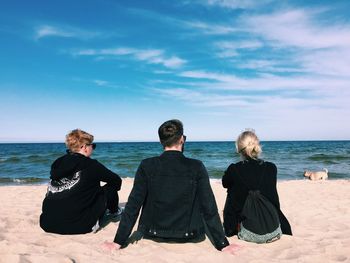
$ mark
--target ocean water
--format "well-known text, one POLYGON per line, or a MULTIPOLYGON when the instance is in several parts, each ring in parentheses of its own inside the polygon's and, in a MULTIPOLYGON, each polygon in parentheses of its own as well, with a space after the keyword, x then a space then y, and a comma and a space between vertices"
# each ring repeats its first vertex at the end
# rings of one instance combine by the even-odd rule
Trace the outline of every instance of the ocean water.
MULTIPOLYGON (((288 180, 303 179, 303 170, 321 170, 326 167, 329 171, 329 179, 350 179, 350 141, 267 141, 261 143, 263 148, 262 159, 273 162, 278 166, 278 180, 288 180)), ((53 161, 65 153, 65 145, 61 143, 11 143, 7 144, 0 144, 0 185, 9 184, 23 184, 44 183, 49 180, 50 167, 53 161)), ((102 163, 108 168, 117 173, 122 177, 133 177, 141 160, 150 157, 161 154, 163 149, 158 142, 135 142, 131 143, 97 143, 97 147, 92 157, 102 163)), ((236 154, 233 142, 185 142, 185 156, 202 160, 207 168, 210 177, 220 179, 230 163, 239 161, 240 157, 236 154)))

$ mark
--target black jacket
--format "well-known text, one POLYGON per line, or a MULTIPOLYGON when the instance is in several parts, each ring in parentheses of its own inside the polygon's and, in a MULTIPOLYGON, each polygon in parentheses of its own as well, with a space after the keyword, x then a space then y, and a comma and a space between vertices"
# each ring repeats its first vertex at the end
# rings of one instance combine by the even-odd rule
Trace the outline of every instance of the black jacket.
POLYGON ((47 232, 63 234, 78 234, 91 232, 98 219, 104 212, 106 208, 106 199, 103 191, 100 185, 100 181, 113 185, 119 190, 121 186, 121 178, 116 174, 109 170, 96 160, 84 156, 78 153, 69 153, 57 159, 51 166, 51 179, 46 196, 43 202, 42 211, 40 218, 40 227, 47 232), (61 187, 53 187, 56 182, 61 182, 69 179, 73 179, 61 187))
POLYGON ((247 185, 251 190, 259 190, 276 208, 279 214, 280 221, 283 234, 292 235, 290 224, 280 209, 279 199, 276 186, 277 180, 277 169, 276 165, 270 162, 265 162, 261 160, 248 159, 229 166, 225 172, 222 181, 223 188, 227 188, 227 197, 224 209, 224 225, 226 236, 237 235, 237 225, 242 221, 241 212, 246 199, 248 195, 247 185), (260 180, 260 179, 264 171, 263 180, 260 180))
POLYGON ((166 151, 160 156, 143 160, 140 165, 135 176, 134 185, 129 197, 116 234, 114 241, 121 245, 125 244, 134 226, 140 210, 142 206, 142 212, 139 221, 138 230, 148 237, 160 238, 176 240, 182 242, 202 236, 204 237, 205 230, 204 226, 203 219, 207 226, 216 248, 220 250, 229 244, 224 234, 213 193, 211 189, 207 172, 202 162, 194 159, 186 158, 180 151, 166 151))

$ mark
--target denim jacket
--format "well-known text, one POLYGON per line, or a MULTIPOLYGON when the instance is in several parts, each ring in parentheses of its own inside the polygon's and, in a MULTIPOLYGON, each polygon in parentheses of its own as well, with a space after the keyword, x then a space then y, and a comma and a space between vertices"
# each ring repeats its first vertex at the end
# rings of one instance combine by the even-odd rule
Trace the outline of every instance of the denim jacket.
POLYGON ((138 169, 135 178, 133 188, 130 194, 115 237, 114 242, 124 246, 131 232, 139 214, 141 207, 143 207, 139 221, 138 230, 148 237, 160 238, 176 240, 182 242, 204 236, 205 230, 204 221, 208 229, 209 234, 212 238, 215 247, 220 250, 229 244, 224 234, 213 193, 211 189, 207 172, 202 162, 194 159, 186 158, 180 151, 166 151, 160 156, 143 160, 138 169))

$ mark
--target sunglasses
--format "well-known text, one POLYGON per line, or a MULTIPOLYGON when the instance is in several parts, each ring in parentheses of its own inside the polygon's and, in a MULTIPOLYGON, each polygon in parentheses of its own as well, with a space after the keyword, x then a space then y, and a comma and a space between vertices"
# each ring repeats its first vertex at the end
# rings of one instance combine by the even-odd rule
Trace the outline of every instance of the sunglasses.
POLYGON ((185 135, 183 135, 184 142, 186 142, 186 140, 187 136, 185 135))
POLYGON ((86 144, 86 146, 92 146, 92 149, 95 150, 96 148, 96 144, 94 143, 90 143, 92 144, 86 144))

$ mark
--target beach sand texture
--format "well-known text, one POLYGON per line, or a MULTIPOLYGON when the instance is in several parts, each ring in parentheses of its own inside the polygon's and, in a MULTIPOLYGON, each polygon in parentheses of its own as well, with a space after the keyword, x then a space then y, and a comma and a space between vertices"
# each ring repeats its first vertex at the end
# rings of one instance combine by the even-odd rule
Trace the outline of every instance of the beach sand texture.
MULTIPOLYGON (((281 207, 291 224, 294 236, 283 236, 279 241, 269 244, 259 245, 238 240, 236 236, 228 239, 232 243, 238 244, 242 246, 235 256, 215 250, 208 239, 200 243, 194 244, 170 244, 158 243, 147 240, 141 240, 125 249, 111 253, 102 249, 102 243, 107 240, 112 241, 116 231, 118 223, 111 223, 96 234, 74 235, 58 235, 45 233, 38 225, 38 219, 41 212, 41 204, 46 191, 46 186, 0 186, 1 203, 0 224, 0 262, 145 262, 248 262, 252 263, 265 262, 350 262, 350 180, 340 180, 318 181, 300 180, 296 181, 283 181, 278 183, 281 207)), ((219 181, 213 181, 212 185, 221 216, 226 194, 219 181)), ((134 180, 128 178, 123 180, 123 185, 120 194, 120 201, 125 204, 134 180)))

